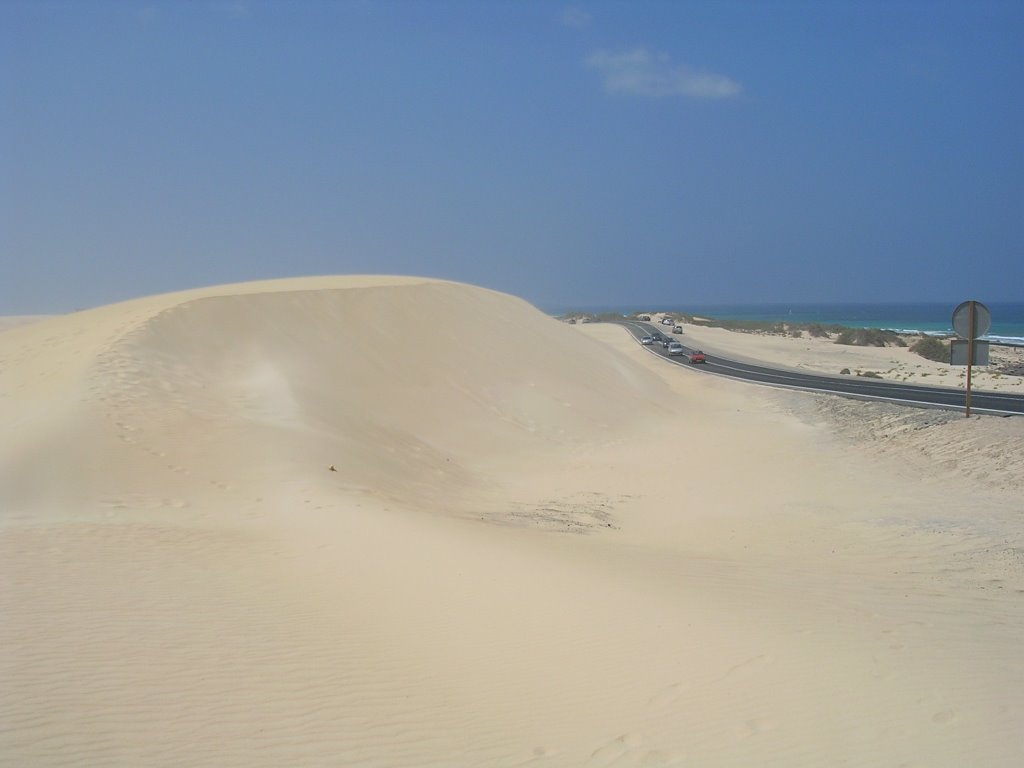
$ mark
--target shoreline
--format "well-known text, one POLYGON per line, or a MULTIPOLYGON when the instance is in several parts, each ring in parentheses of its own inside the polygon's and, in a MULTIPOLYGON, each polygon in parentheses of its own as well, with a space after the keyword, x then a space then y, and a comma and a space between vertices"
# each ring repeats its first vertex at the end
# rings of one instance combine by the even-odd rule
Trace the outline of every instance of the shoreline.
MULTIPOLYGON (((929 359, 910 350, 914 343, 926 337, 880 331, 874 338, 886 341, 886 346, 836 343, 843 330, 856 333, 858 329, 813 324, 810 330, 802 324, 758 323, 740 323, 725 321, 704 322, 705 318, 662 312, 638 313, 633 316, 648 315, 655 326, 660 326, 662 318, 671 318, 683 328, 682 339, 684 344, 709 352, 776 367, 832 375, 866 376, 891 380, 964 389, 967 368, 929 359)), ((1024 346, 991 343, 990 348, 990 366, 973 366, 972 377, 973 389, 1016 393, 1024 392, 1024 346)), ((582 319, 583 324, 600 318, 582 319)), ((865 338, 872 337, 865 329, 865 338)), ((578 322, 583 318, 569 318, 578 322)))
MULTIPOLYGON (((932 336, 940 338, 957 338, 950 322, 945 320, 925 319, 910 320, 885 319, 884 312, 877 317, 861 319, 845 318, 842 311, 830 315, 823 311, 812 316, 807 313, 789 314, 785 311, 765 312, 715 312, 695 305, 689 308, 645 310, 623 307, 594 307, 547 313, 557 319, 575 318, 634 317, 643 314, 678 317, 703 322, 713 327, 726 327, 736 329, 769 330, 775 326, 806 329, 815 328, 886 331, 909 336, 932 336)), ((1024 304, 1002 302, 992 304, 1013 319, 1006 321, 996 321, 988 335, 982 338, 993 344, 1024 346, 1024 304)), ((884 305, 877 306, 899 308, 916 305, 884 305)), ((764 309, 775 305, 756 306, 751 308, 764 309)), ((926 303, 918 306, 938 306, 926 303)))

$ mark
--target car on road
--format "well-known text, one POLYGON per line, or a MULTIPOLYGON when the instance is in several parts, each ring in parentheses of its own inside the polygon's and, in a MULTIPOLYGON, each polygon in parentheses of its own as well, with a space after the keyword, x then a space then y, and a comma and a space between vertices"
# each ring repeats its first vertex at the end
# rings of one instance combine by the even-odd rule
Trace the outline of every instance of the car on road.
POLYGON ((706 363, 706 356, 704 352, 699 350, 694 350, 687 354, 687 359, 689 363, 693 364, 702 363, 706 363))
POLYGON ((663 337, 662 342, 662 344, 663 348, 667 349, 671 343, 673 343, 671 339, 668 337, 663 337))
POLYGON ((653 337, 646 335, 641 338, 641 344, 646 345, 653 345, 654 341, 653 337))
POLYGON ((681 343, 673 341, 667 345, 668 353, 670 355, 680 355, 684 354, 684 349, 681 343))

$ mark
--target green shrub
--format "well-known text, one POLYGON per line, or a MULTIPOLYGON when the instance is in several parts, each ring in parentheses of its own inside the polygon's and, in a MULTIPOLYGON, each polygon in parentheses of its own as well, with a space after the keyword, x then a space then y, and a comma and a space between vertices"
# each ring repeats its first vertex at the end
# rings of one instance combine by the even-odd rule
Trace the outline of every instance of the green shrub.
POLYGON ((727 319, 712 319, 711 326, 716 327, 721 327, 729 330, 740 331, 754 331, 775 332, 782 324, 770 321, 727 319))
POLYGON ((875 328, 844 328, 839 334, 835 343, 847 345, 884 347, 892 345, 899 346, 902 341, 894 331, 888 331, 875 328))
POLYGON ((850 369, 848 368, 843 368, 840 372, 841 375, 850 375, 851 373, 850 369))
POLYGON ((947 343, 935 337, 929 336, 923 336, 912 344, 909 349, 913 352, 925 358, 933 361, 947 363, 950 358, 949 347, 947 343))

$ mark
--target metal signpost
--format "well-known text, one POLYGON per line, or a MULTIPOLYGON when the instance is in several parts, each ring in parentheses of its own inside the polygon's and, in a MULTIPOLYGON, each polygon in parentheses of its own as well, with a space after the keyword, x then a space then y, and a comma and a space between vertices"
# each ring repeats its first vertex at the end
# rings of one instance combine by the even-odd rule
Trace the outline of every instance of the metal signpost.
POLYGON ((989 351, 989 342, 980 340, 974 341, 973 345, 969 340, 953 339, 950 343, 950 364, 954 366, 967 366, 969 359, 973 366, 985 366, 990 364, 989 351), (973 346, 973 357, 968 358, 969 346, 973 346))
MULTIPOLYGON (((972 367, 975 363, 975 348, 984 345, 984 363, 979 360, 977 364, 987 364, 988 360, 988 342, 977 342, 978 338, 985 335, 991 327, 991 314, 987 307, 979 301, 970 300, 963 302, 957 306, 952 315, 952 324, 957 335, 966 340, 967 352, 966 356, 967 374, 965 408, 965 417, 970 417, 971 393, 971 379, 972 367)), ((953 349, 957 342, 952 342, 951 347, 951 365, 960 364, 954 356, 953 349)))

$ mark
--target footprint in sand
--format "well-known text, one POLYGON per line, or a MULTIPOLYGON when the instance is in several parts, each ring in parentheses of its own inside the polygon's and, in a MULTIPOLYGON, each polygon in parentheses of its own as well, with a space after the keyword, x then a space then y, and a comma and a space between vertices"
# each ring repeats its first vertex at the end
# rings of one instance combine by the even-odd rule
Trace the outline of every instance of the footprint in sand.
POLYGON ((670 685, 662 689, 653 695, 648 701, 648 706, 665 706, 676 702, 679 698, 681 687, 681 683, 677 682, 670 685))
POLYGON ((768 732, 777 729, 779 724, 774 718, 766 717, 750 719, 746 723, 746 730, 749 735, 756 735, 768 732))
POLYGON ((956 713, 951 710, 944 710, 939 712, 938 712, 932 716, 932 722, 941 725, 950 724, 956 720, 956 713))
MULTIPOLYGON (((527 766, 550 765, 549 761, 556 759, 561 754, 557 750, 553 750, 548 746, 535 746, 535 748, 529 751, 529 757, 519 763, 511 763, 509 768, 525 768, 527 766)), ((557 765, 561 765, 560 761, 557 765)))
POLYGON ((667 768, 671 766, 676 766, 682 764, 683 756, 664 752, 657 750, 653 750, 646 753, 641 760, 639 764, 642 768, 667 768))
POLYGON ((668 768, 682 764, 683 755, 659 750, 641 750, 643 740, 638 734, 628 733, 620 736, 592 753, 589 763, 602 766, 639 766, 643 768, 668 768))
POLYGON ((751 658, 734 666, 727 671, 723 679, 747 679, 761 670, 766 666, 774 663, 775 657, 771 654, 763 654, 751 658))
POLYGON ((532 749, 530 756, 521 762, 513 763, 510 768, 526 768, 526 766, 535 766, 547 763, 548 760, 555 757, 560 753, 547 747, 539 746, 532 749))
POLYGON ((628 753, 639 747, 642 743, 641 737, 636 734, 628 733, 620 736, 609 743, 591 753, 591 762, 595 762, 600 765, 610 765, 628 753))

